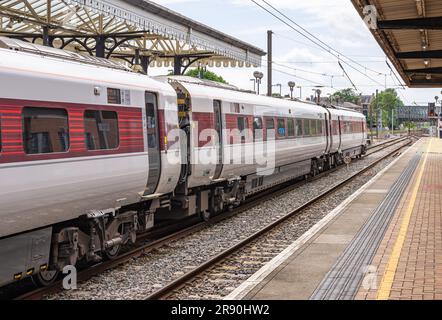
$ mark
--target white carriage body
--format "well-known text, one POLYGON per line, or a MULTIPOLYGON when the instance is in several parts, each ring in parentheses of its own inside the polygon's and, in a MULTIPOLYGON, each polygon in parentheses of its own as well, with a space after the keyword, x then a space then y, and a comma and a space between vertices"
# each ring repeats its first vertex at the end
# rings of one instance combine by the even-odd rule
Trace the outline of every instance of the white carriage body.
MULTIPOLYGON (((215 213, 240 205, 248 196, 283 182, 325 170, 338 163, 345 156, 356 157, 365 153, 366 137, 365 116, 348 110, 322 107, 315 104, 261 96, 180 77, 165 77, 156 79, 130 72, 115 64, 94 58, 71 59, 77 54, 0 38, 0 263, 0 286, 12 281, 14 273, 25 274, 29 270, 54 267, 59 271, 73 259, 92 261, 100 254, 130 240, 142 224, 142 233, 153 227, 157 213, 173 218, 205 213, 211 210, 215 213), (66 130, 54 138, 67 142, 66 152, 25 153, 25 110, 32 108, 65 110, 66 130), (115 149, 89 148, 85 121, 87 111, 114 112, 118 145, 115 149), (70 247, 64 261, 54 252, 60 243, 70 247), (189 134, 180 132, 180 140, 168 134, 179 128, 189 129, 189 134), (191 109, 184 112, 185 120, 183 124, 182 100, 190 104, 191 109), (258 149, 272 165, 257 160, 258 149), (239 132, 239 141, 228 135, 230 129, 239 132), (18 51, 4 47, 4 43, 23 48, 18 51), (181 88, 188 94, 188 101, 181 98, 181 88), (102 238, 95 237, 97 227, 102 229, 102 238), (258 136, 254 126, 259 124, 262 135, 258 136), (29 261, 36 251, 40 259, 29 261), (118 100, 109 99, 118 91, 118 100), (271 129, 275 130, 276 138, 270 137, 271 129), (215 138, 213 131, 223 129, 215 138), (81 257, 75 253, 81 245, 81 257), (84 218, 91 223, 84 228, 84 218), (71 240, 80 238, 81 244, 71 240), (189 138, 189 151, 186 144, 189 138)), ((109 127, 96 121, 96 131, 110 131, 109 127)), ((43 127, 36 140, 49 135, 43 127)))
MULTIPOLYGON (((82 157, 49 160, 0 163, 0 237, 73 219, 92 210, 104 210, 139 202, 145 191, 148 179, 149 165, 147 154, 146 139, 144 139, 144 152, 93 156, 93 152, 82 157)), ((145 76, 134 73, 15 51, 0 48, 0 105, 12 105, 8 100, 14 101, 13 105, 27 106, 32 102, 48 102, 56 104, 63 108, 70 104, 89 106, 111 106, 107 101, 106 88, 111 87, 130 91, 130 104, 124 107, 139 109, 143 116, 143 130, 146 132, 145 91, 157 92, 159 109, 163 110, 170 125, 177 127, 176 104, 176 94, 170 86, 145 76), (101 91, 100 95, 93 94, 96 89, 101 91)), ((163 173, 156 193, 170 193, 175 188, 180 170, 179 166, 169 165, 163 150, 162 165, 163 173)), ((179 149, 169 151, 179 152, 179 149)))

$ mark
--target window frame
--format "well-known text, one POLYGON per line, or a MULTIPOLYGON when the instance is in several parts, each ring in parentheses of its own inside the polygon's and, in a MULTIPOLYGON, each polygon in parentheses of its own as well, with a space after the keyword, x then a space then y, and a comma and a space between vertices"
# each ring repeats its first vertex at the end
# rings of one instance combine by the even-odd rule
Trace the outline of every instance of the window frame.
POLYGON ((310 119, 303 119, 303 137, 311 137, 312 135, 311 136, 310 123, 310 119))
POLYGON ((294 118, 288 118, 286 122, 287 124, 287 137, 290 138, 295 138, 296 136, 296 123, 294 118), (292 133, 291 135, 290 128, 290 122, 292 125, 292 133))
POLYGON ((278 118, 276 119, 277 125, 277 136, 279 139, 283 139, 287 137, 287 133, 286 122, 285 118, 278 118), (284 135, 281 135, 280 133, 280 129, 284 129, 284 135), (283 122, 283 126, 281 128, 280 125, 281 120, 283 122))
POLYGON ((313 119, 309 119, 310 132, 310 136, 313 137, 314 137, 318 136, 317 129, 317 120, 313 119))
POLYGON ((317 135, 322 137, 324 134, 324 132, 323 121, 320 119, 316 121, 317 127, 317 135))
POLYGON ((275 118, 271 117, 265 117, 265 141, 268 141, 268 136, 269 138, 268 132, 269 130, 273 130, 275 133, 274 137, 276 140, 277 134, 275 128, 275 118), (271 128, 267 125, 271 122, 272 123, 272 127, 271 128))
POLYGON ((304 127, 303 123, 304 123, 303 119, 295 119, 295 137, 298 138, 302 138, 304 136, 304 132, 303 127, 304 127), (300 135, 298 135, 298 130, 297 132, 298 127, 300 130, 300 135), (299 125, 300 123, 300 127, 299 125))
POLYGON ((237 126, 241 136, 241 143, 246 143, 246 139, 248 134, 249 126, 248 120, 248 116, 244 115, 241 115, 237 116, 237 126), (241 131, 239 124, 240 119, 241 121, 242 119, 244 128, 241 131))
POLYGON ((264 140, 264 126, 263 119, 264 118, 255 116, 253 119, 253 138, 255 142, 259 142, 264 140), (262 134, 262 137, 259 139, 257 139, 256 135, 256 131, 258 130, 261 130, 262 134), (255 128, 256 119, 257 120, 259 120, 260 124, 260 128, 255 128))
POLYGON ((65 154, 70 153, 71 149, 70 123, 68 108, 58 107, 34 106, 33 106, 24 106, 21 111, 22 136, 23 151, 26 156, 41 156, 57 154, 65 154), (25 140, 26 131, 25 116, 25 111, 30 109, 51 110, 51 111, 56 110, 63 111, 66 115, 66 120, 67 148, 63 151, 48 152, 38 153, 29 153, 27 149, 27 144, 25 140))
MULTIPOLYGON (((118 112, 114 110, 102 109, 99 110, 95 109, 84 109, 83 112, 84 135, 84 138, 85 148, 87 152, 99 152, 114 151, 120 149, 121 145, 121 138, 119 120, 119 116, 118 112), (117 133, 117 146, 114 148, 103 148, 89 149, 86 136, 87 131, 86 130, 86 112, 89 112, 98 112, 102 114, 104 112, 108 112, 113 113, 116 115, 117 133)), ((94 118, 95 122, 96 124, 96 118, 94 118)))

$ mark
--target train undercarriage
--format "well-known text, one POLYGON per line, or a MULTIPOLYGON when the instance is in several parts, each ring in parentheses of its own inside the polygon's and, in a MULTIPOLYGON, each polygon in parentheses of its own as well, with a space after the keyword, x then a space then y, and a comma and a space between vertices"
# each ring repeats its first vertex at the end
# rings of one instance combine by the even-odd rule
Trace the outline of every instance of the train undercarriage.
MULTIPOLYGON (((155 216, 160 214, 163 219, 172 218, 177 220, 192 216, 200 215, 201 219, 207 220, 227 210, 231 210, 239 206, 250 196, 282 183, 302 177, 314 176, 343 164, 345 157, 357 158, 365 154, 365 148, 361 146, 352 150, 322 157, 284 167, 276 168, 275 174, 268 176, 252 175, 219 182, 205 188, 179 190, 174 194, 142 202, 128 207, 118 208, 106 211, 92 211, 76 220, 50 227, 43 235, 30 234, 29 237, 41 244, 38 248, 26 248, 34 253, 38 251, 45 252, 41 254, 42 260, 36 264, 27 262, 22 268, 25 272, 15 274, 14 279, 19 280, 27 276, 33 276, 39 285, 48 285, 57 279, 58 274, 67 266, 85 265, 97 263, 105 259, 112 259, 116 257, 124 245, 135 243, 138 235, 148 232, 155 227, 155 216)), ((0 248, 4 247, 0 242, 0 248)))

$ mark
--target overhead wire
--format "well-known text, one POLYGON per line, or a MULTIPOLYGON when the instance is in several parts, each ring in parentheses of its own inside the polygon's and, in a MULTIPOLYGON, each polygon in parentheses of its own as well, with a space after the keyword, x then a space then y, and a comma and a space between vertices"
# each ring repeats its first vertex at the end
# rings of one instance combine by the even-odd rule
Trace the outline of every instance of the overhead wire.
POLYGON ((391 72, 398 81, 398 83, 403 87, 401 88, 405 89, 405 87, 400 80, 394 71, 391 66, 386 59, 385 62, 387 65, 391 72))
MULTIPOLYGON (((282 16, 291 22, 306 33, 315 39, 330 50, 335 52, 338 55, 347 59, 352 62, 369 71, 376 73, 380 75, 386 75, 383 73, 366 67, 355 60, 343 54, 339 51, 335 49, 328 44, 323 41, 305 28, 300 25, 295 21, 289 17, 280 10, 265 0, 260 0, 277 12, 282 16)), ((312 38, 306 36, 301 33, 305 38, 314 43, 317 45, 317 43, 311 39, 312 38)), ((256 3, 254 0, 252 0, 252 1, 256 3)))
POLYGON ((349 81, 352 85, 355 90, 358 91, 359 91, 350 77, 343 66, 342 66, 341 62, 338 61, 338 63, 340 67, 343 71, 345 75, 349 81))
POLYGON ((328 77, 344 77, 341 75, 333 75, 325 73, 318 72, 306 70, 305 69, 297 68, 292 67, 284 65, 285 62, 279 63, 281 62, 273 61, 272 62, 273 64, 290 69, 296 71, 313 74, 316 75, 328 77))
MULTIPOLYGON (((255 4, 268 13, 286 25, 293 30, 312 42, 325 51, 334 56, 340 61, 348 66, 377 84, 383 86, 382 84, 365 73, 351 65, 351 64, 342 59, 339 54, 334 53, 332 50, 336 51, 332 48, 327 45, 327 47, 321 44, 316 42, 307 36, 280 17, 256 1, 254 0, 250 0, 255 4)), ((261 0, 283 16, 287 19, 291 21, 296 24, 297 23, 293 21, 284 14, 264 0, 261 0)), ((356 64, 360 65, 366 69, 364 70, 368 70, 368 68, 358 63, 356 64)), ((343 57, 351 61, 351 59, 343 55, 343 57)), ((385 74, 379 73, 377 75, 383 75, 385 74)))

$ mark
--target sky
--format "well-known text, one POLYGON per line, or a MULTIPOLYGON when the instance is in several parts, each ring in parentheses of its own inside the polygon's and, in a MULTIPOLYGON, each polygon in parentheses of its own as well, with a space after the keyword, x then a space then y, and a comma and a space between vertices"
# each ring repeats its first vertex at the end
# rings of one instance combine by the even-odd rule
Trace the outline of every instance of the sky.
MULTIPOLYGON (((337 61, 338 59, 294 31, 249 0, 152 0, 157 3, 195 20, 260 48, 266 51, 267 41, 267 30, 272 30, 274 34, 273 45, 274 64, 273 84, 283 84, 282 94, 289 94, 288 81, 294 81, 303 89, 296 89, 295 94, 304 98, 313 94, 314 86, 321 85, 322 95, 331 94, 337 90, 353 86, 345 76, 337 61)), ((408 105, 413 103, 424 105, 434 101, 434 96, 442 96, 441 89, 403 89, 386 64, 386 56, 349 0, 266 0, 271 4, 321 40, 360 65, 351 64, 361 72, 359 72, 344 64, 344 68, 360 93, 370 95, 379 90, 395 86, 403 102, 408 105)), ((266 57, 263 57, 263 68, 208 68, 212 71, 222 76, 230 83, 244 89, 253 89, 252 75, 254 71, 259 70, 266 74, 266 57)), ((164 70, 152 68, 149 72, 150 75, 164 74, 164 70)), ((266 92, 266 75, 261 87, 266 92)), ((278 93, 280 88, 275 87, 273 92, 278 93)))

